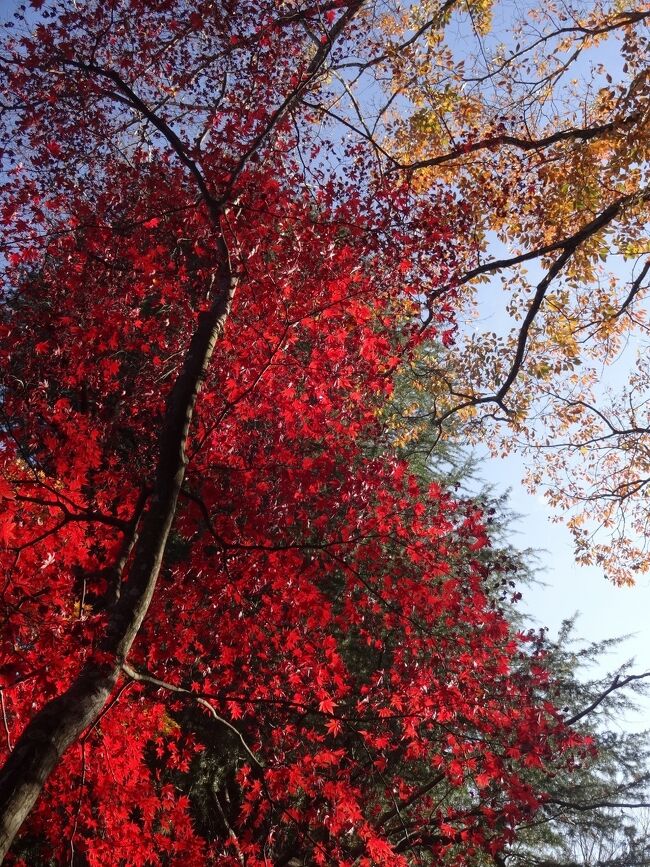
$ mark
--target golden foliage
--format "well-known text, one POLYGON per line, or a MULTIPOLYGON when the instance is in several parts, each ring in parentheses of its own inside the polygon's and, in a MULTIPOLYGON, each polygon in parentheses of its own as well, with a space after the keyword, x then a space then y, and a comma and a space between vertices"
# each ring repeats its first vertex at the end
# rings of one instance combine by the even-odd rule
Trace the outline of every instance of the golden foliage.
MULTIPOLYGON (((463 436, 488 442, 496 453, 522 447, 531 457, 530 486, 543 486, 554 506, 567 510, 579 561, 601 563, 614 581, 630 581, 634 571, 650 569, 647 492, 650 488, 650 372, 642 357, 649 334, 645 310, 650 283, 650 3, 642 0, 541 1, 517 21, 510 4, 481 0, 464 4, 449 2, 391 5, 377 21, 377 43, 386 45, 384 53, 360 64, 351 84, 360 93, 381 92, 384 101, 365 124, 365 138, 371 133, 386 171, 399 172, 418 190, 441 184, 452 188, 469 224, 464 275, 459 281, 457 306, 461 327, 455 343, 429 371, 426 423, 444 426, 452 418, 463 418, 463 436), (611 394, 598 380, 611 379, 611 394)), ((423 433, 416 409, 404 418, 390 418, 398 443, 406 444, 423 433)))

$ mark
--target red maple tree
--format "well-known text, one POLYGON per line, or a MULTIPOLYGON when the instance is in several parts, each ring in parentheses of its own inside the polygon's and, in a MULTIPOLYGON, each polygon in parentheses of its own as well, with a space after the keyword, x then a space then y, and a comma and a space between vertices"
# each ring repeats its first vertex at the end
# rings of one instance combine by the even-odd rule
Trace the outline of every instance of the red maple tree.
POLYGON ((281 11, 271 2, 124 2, 32 4, 39 14, 19 17, 3 48, 6 146, 2 217, 8 239, 1 315, 2 399, 2 699, 5 764, 0 776, 1 854, 25 822, 16 853, 38 847, 62 863, 115 864, 347 864, 470 863, 484 853, 495 855, 544 796, 526 781, 527 768, 552 771, 567 750, 584 749, 544 697, 545 670, 518 666, 523 646, 488 600, 478 552, 488 542, 480 511, 432 486, 426 491, 382 439, 376 415, 391 393, 394 372, 420 338, 419 305, 435 296, 435 316, 445 340, 453 323, 453 282, 464 208, 444 189, 421 194, 375 173, 369 151, 316 124, 313 103, 329 98, 328 69, 368 36, 360 2, 319 4, 281 11), (220 787, 214 791, 217 831, 201 833, 186 782, 209 755, 220 770, 220 787))

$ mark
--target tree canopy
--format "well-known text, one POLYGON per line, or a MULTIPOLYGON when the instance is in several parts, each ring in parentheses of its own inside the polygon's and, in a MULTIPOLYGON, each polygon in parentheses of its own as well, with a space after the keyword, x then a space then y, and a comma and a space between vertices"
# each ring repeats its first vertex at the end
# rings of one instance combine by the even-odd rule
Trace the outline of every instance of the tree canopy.
MULTIPOLYGON (((433 477, 428 453, 442 436, 480 436, 490 418, 535 445, 534 413, 569 381, 582 397, 584 414, 564 391, 549 436, 582 425, 569 449, 601 443, 585 419, 611 417, 590 404, 591 373, 574 373, 578 360, 609 359, 637 315, 648 267, 643 264, 621 300, 616 281, 591 298, 604 245, 636 259, 643 253, 645 76, 641 71, 647 3, 625 11, 600 5, 585 16, 547 8, 525 45, 486 49, 492 3, 393 5, 359 1, 306 4, 268 0, 116 0, 84 3, 33 0, 13 13, 0 54, 3 254, 0 354, 2 365, 0 474, 3 631, 0 662, 4 765, 0 773, 0 853, 16 863, 306 865, 503 864, 524 825, 553 804, 553 784, 596 762, 597 738, 580 721, 633 680, 593 689, 583 709, 563 705, 561 659, 536 632, 520 630, 502 603, 510 597, 512 562, 492 546, 490 511, 433 477), (605 34, 620 35, 629 84, 586 89, 578 127, 569 69, 605 34), (505 291, 515 328, 508 338, 480 341, 462 324, 483 276, 513 268, 505 291), (454 57, 449 28, 472 25, 488 67, 483 81, 470 51, 454 57), (517 266, 538 259, 546 272, 532 288, 517 266), (513 248, 501 258, 485 258, 493 240, 513 248)), ((645 428, 625 431, 642 452, 645 428)), ((629 502, 619 486, 608 499, 629 502)))

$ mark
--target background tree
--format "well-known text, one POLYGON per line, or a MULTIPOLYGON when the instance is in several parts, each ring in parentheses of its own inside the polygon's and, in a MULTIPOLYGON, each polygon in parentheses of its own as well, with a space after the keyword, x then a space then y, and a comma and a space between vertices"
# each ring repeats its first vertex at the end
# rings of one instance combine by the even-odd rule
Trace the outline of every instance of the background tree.
POLYGON ((574 729, 593 738, 594 748, 587 759, 574 765, 568 773, 559 773, 550 784, 541 814, 518 828, 516 843, 503 853, 505 863, 512 865, 600 865, 632 865, 644 863, 650 844, 646 815, 649 803, 650 770, 647 731, 631 731, 625 717, 637 707, 637 698, 647 695, 649 672, 639 672, 629 663, 615 672, 590 675, 588 668, 601 667, 607 653, 620 642, 616 640, 587 644, 575 642, 573 621, 566 621, 556 640, 545 639, 545 664, 552 673, 555 691, 553 697, 574 729))
POLYGON ((555 771, 540 812, 518 826, 514 840, 499 856, 505 864, 544 865, 645 865, 650 841, 646 818, 648 808, 650 772, 647 731, 630 731, 629 716, 639 712, 638 700, 648 695, 648 676, 630 662, 612 673, 605 668, 607 655, 624 643, 624 638, 586 644, 576 640, 575 618, 565 621, 556 639, 551 639, 546 629, 533 634, 529 617, 519 609, 518 602, 538 579, 536 551, 518 551, 511 543, 511 533, 519 518, 508 509, 507 496, 497 498, 480 481, 481 463, 458 444, 464 434, 458 415, 452 418, 456 428, 452 440, 440 440, 425 418, 438 398, 429 386, 427 370, 441 351, 425 344, 397 378, 395 390, 384 412, 385 423, 396 432, 394 441, 415 471, 480 502, 490 528, 491 545, 477 554, 491 578, 486 588, 493 605, 505 614, 511 626, 534 637, 538 652, 522 656, 523 667, 544 665, 553 686, 553 701, 581 734, 593 739, 594 750, 583 760, 555 771), (414 418, 413 403, 420 409, 414 418))

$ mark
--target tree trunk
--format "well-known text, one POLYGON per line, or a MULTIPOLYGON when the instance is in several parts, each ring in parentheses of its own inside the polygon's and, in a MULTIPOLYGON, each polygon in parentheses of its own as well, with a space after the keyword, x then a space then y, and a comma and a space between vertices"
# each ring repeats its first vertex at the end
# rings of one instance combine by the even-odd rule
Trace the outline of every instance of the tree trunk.
POLYGON ((165 416, 161 432, 155 485, 135 548, 128 579, 110 610, 107 630, 100 644, 101 662, 87 662, 69 688, 44 706, 26 726, 0 774, 0 861, 4 859, 16 835, 35 803, 48 777, 67 748, 75 742, 89 725, 96 721, 120 678, 123 664, 137 635, 153 596, 186 467, 185 447, 197 397, 216 342, 223 331, 235 290, 229 264, 225 239, 219 237, 221 260, 216 280, 218 292, 211 309, 201 315, 187 351, 182 369, 168 397, 165 416))

